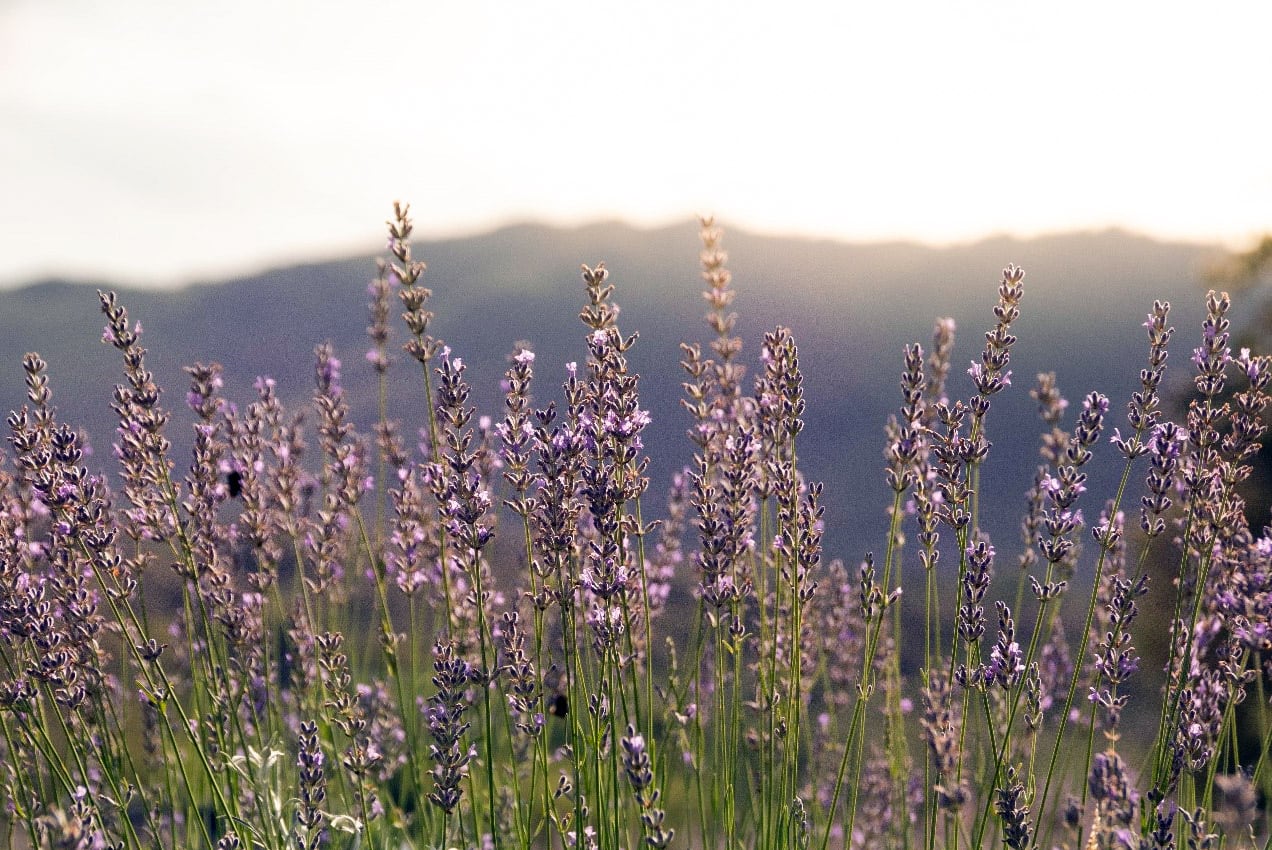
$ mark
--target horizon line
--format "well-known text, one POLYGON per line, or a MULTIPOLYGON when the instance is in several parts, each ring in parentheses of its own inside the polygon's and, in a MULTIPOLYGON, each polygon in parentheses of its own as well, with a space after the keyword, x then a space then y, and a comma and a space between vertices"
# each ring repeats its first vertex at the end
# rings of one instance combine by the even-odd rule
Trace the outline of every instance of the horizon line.
MULTIPOLYGON (((273 257, 225 263, 221 270, 210 269, 171 276, 141 277, 130 280, 116 274, 95 275, 91 272, 68 268, 0 277, 0 290, 15 291, 50 284, 106 286, 119 289, 175 291, 238 281, 280 271, 372 258, 379 254, 371 237, 357 237, 329 250, 304 254, 281 252, 273 257)), ((965 249, 997 241, 1025 243, 1054 239, 1114 235, 1164 245, 1186 246, 1229 253, 1239 250, 1221 240, 1165 236, 1119 224, 1110 224, 1037 231, 997 230, 973 237, 939 240, 903 236, 855 239, 836 235, 749 227, 743 224, 731 225, 716 218, 715 224, 727 234, 741 234, 745 237, 848 247, 910 247, 939 252, 965 249)), ((602 216, 580 220, 516 215, 488 225, 420 236, 418 229, 411 245, 418 246, 475 241, 520 229, 534 229, 566 234, 601 228, 621 228, 638 233, 652 234, 686 228, 696 233, 699 217, 685 216, 659 222, 644 222, 618 216, 602 216)))

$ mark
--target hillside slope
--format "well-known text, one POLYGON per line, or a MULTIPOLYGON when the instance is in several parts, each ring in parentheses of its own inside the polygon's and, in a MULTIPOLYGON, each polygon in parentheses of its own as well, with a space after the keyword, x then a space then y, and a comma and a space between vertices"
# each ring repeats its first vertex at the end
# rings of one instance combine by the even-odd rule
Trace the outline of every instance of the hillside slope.
MULTIPOLYGON (((1012 362, 1014 386, 996 400, 989 431, 994 447, 982 488, 992 498, 989 527, 1001 549, 1015 549, 1015 521, 1033 469, 1039 428, 1028 393, 1036 371, 1057 370, 1061 389, 1075 405, 1092 388, 1107 393, 1120 420, 1146 353, 1143 318, 1155 297, 1174 301, 1179 334, 1171 363, 1180 371, 1198 333, 1204 289, 1197 276, 1207 250, 1203 246, 1161 243, 1119 232, 1054 236, 1025 241, 1003 238, 943 249, 906 244, 857 245, 759 236, 733 231, 726 234, 745 360, 753 365, 763 331, 781 323, 792 328, 801 349, 809 407, 800 453, 807 475, 827 482, 827 554, 853 560, 883 544, 882 425, 897 405, 902 346, 911 341, 929 342, 934 316, 953 316, 960 330, 951 390, 967 394, 966 364, 979 353, 1002 266, 1011 261, 1027 268, 1026 291, 1012 362)), ((434 290, 435 332, 469 363, 475 400, 483 412, 500 415, 499 378, 514 340, 529 340, 537 352, 538 394, 545 399, 563 376, 563 363, 584 358, 579 263, 607 261, 622 309, 621 327, 642 334, 631 355, 654 419, 646 444, 653 458, 651 507, 656 514, 671 473, 691 460, 680 399, 679 343, 706 340, 694 224, 651 230, 604 223, 565 231, 524 224, 478 237, 418 244, 416 254, 430 264, 425 283, 434 290)), ((345 363, 346 389, 364 428, 374 414, 375 382, 365 361, 366 291, 374 263, 370 257, 269 271, 251 277, 171 291, 121 291, 122 301, 142 324, 151 365, 175 414, 171 435, 179 453, 187 447, 183 365, 199 360, 224 364, 228 398, 246 401, 255 375, 275 376, 288 403, 301 404, 312 387, 311 357, 314 344, 330 338, 345 363)), ((120 366, 99 340, 102 323, 92 286, 51 281, 0 294, 0 404, 7 410, 23 403, 21 355, 36 349, 49 361, 56 403, 64 420, 85 426, 106 458, 113 425, 108 403, 120 366)), ((419 426, 419 378, 411 363, 396 366, 393 413, 406 418, 409 431, 419 426)), ((1092 471, 1092 494, 1111 492, 1114 469, 1092 471)), ((1185 376, 1171 372, 1168 384, 1175 388, 1185 376)))

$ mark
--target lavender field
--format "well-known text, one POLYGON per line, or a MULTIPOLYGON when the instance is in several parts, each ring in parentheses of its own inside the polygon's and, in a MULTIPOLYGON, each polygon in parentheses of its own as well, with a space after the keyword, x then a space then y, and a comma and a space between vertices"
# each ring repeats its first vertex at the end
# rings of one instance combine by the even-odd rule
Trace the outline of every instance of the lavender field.
POLYGON ((23 358, 26 400, 9 417, 0 493, 0 824, 6 848, 543 848, 757 850, 852 848, 1203 848, 1268 846, 1272 729, 1266 680, 1271 641, 1272 539, 1247 519, 1248 484, 1264 433, 1272 360, 1235 343, 1227 293, 1198 294, 1202 325, 1175 330, 1168 302, 1137 306, 1139 361, 1106 363, 1133 392, 1063 397, 1055 373, 1013 374, 1012 357, 1035 280, 1015 265, 986 270, 981 323, 974 327, 934 315, 923 340, 854 368, 887 370, 898 381, 879 431, 874 478, 854 492, 885 494, 882 503, 832 502, 820 482, 842 472, 811 464, 800 340, 784 326, 742 339, 722 231, 708 218, 700 230, 705 325, 680 348, 680 403, 653 410, 632 363, 643 343, 619 309, 625 291, 603 264, 582 267, 578 361, 550 360, 511 338, 495 409, 477 410, 469 363, 490 353, 482 341, 438 337, 425 264, 413 256, 408 208, 397 205, 369 294, 364 360, 316 345, 309 404, 285 404, 298 390, 265 377, 230 392, 218 363, 189 364, 187 386, 161 388, 148 361, 143 325, 116 293, 101 291, 103 359, 115 353, 114 434, 86 434, 59 414, 58 374, 35 352, 23 358), (692 462, 663 489, 646 441, 651 421, 680 423, 692 462), (998 433, 1029 434, 1022 494, 991 485, 998 433), (883 532, 823 553, 829 517, 869 512, 883 532), (345 375, 370 372, 375 390, 352 406, 345 375), (1003 416, 1010 396, 1029 398, 1029 417, 1003 416), (1167 364, 1188 395, 1166 394, 1167 364), (195 423, 176 434, 182 404, 195 423))

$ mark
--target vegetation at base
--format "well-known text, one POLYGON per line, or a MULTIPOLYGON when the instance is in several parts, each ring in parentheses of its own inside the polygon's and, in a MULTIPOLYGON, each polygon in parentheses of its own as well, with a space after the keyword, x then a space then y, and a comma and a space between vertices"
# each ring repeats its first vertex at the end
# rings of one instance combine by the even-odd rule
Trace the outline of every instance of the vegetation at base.
POLYGON ((1032 387, 1040 425, 994 418, 1012 383, 1016 325, 1030 303, 1023 269, 1004 268, 971 368, 955 367, 956 322, 944 317, 898 357, 899 391, 882 436, 885 534, 843 561, 823 559, 827 496, 804 456, 807 402, 797 339, 783 326, 762 334, 755 373, 746 372, 721 230, 704 219, 700 260, 707 314, 701 340, 682 345, 683 409, 649 411, 629 357, 641 343, 619 314, 621 290, 604 264, 583 267, 579 361, 547 364, 524 342, 509 351, 496 412, 474 408, 463 339, 437 339, 425 266, 412 255, 409 210, 397 205, 369 296, 368 347, 357 366, 375 375, 374 426, 361 433, 333 346, 314 348, 312 403, 289 411, 273 379, 258 378, 250 404, 228 402, 219 364, 190 365, 184 402, 195 418, 188 457, 173 452, 169 404, 148 365, 140 327, 113 292, 99 293, 106 343, 121 361, 111 473, 91 466, 83 433, 59 416, 47 363, 34 352, 23 359, 27 401, 7 419, 9 450, 0 471, 0 827, 6 847, 129 848, 748 848, 1191 848, 1264 844, 1271 738, 1264 665, 1272 645, 1272 538, 1248 525, 1242 491, 1263 434, 1272 360, 1231 346, 1229 296, 1211 291, 1188 369, 1195 394, 1177 423, 1160 396, 1174 330, 1167 302, 1149 304, 1142 353, 1136 392, 1116 400, 1092 390, 1071 406, 1047 372, 1032 387), (1006 495, 983 485, 997 432, 1030 428, 1040 433, 1031 488, 1006 495), (644 433, 654 417, 681 417, 694 457, 665 495, 652 493, 644 433), (1164 676, 1144 668, 1135 644, 1146 631, 1163 637, 1164 676), (392 371, 411 373, 410 416, 392 416, 392 371), (1024 495, 1018 534, 992 539, 987 528, 1024 495), (1101 466, 1110 492, 1087 490, 1101 466))

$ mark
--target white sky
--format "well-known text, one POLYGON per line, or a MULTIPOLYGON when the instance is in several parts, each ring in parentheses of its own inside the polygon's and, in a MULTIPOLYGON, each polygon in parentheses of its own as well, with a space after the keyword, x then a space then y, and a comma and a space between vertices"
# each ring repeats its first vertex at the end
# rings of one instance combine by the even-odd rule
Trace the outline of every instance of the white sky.
POLYGON ((519 218, 571 223, 604 216, 652 225, 711 210, 728 226, 860 240, 899 237, 946 243, 985 235, 1120 226, 1161 236, 1239 243, 1272 226, 1271 4, 1135 2, 782 2, 571 2, 184 0, 0 0, 0 284, 57 272, 159 284, 377 248, 392 199, 411 200, 421 237, 469 233, 519 218))

